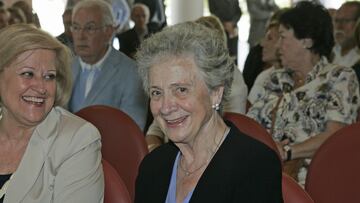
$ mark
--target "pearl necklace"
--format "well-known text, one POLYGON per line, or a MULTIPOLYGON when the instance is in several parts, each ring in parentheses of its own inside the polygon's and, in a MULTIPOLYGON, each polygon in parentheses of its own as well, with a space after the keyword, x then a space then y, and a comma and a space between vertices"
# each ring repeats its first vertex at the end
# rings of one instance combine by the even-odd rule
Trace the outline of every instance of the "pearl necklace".
POLYGON ((180 161, 179 165, 181 170, 185 173, 185 176, 189 176, 193 174, 208 164, 213 157, 219 148, 221 144, 230 130, 230 128, 226 127, 225 126, 225 131, 221 139, 217 145, 215 149, 209 159, 202 164, 200 165, 201 166, 192 171, 190 171, 184 168, 181 163, 182 163, 180 159, 180 161))
POLYGON ((10 180, 8 180, 5 182, 0 190, 0 198, 2 198, 6 193, 8 187, 10 183, 11 178, 12 180, 13 175, 11 175, 9 179, 10 180))

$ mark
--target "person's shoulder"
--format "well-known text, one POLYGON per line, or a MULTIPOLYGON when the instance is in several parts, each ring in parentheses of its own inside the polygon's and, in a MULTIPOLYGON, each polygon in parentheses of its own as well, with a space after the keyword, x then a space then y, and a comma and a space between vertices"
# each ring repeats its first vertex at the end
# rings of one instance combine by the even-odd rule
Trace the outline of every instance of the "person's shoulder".
POLYGON ((165 165, 171 165, 175 159, 175 157, 177 154, 179 150, 178 149, 173 143, 169 142, 158 147, 146 155, 141 164, 143 168, 146 168, 151 170, 152 171, 156 171, 161 170, 161 168, 165 165))
MULTIPOLYGON (((61 142, 71 144, 67 146, 78 145, 80 148, 98 140, 100 140, 100 134, 97 128, 92 124, 84 119, 77 116, 66 110, 61 107, 55 107, 54 110, 59 116, 59 120, 57 128, 58 132, 56 142, 61 142)), ((72 146, 75 147, 77 146, 72 146)))
POLYGON ((178 149, 172 142, 168 142, 158 147, 152 151, 148 154, 146 156, 144 159, 146 161, 151 161, 149 162, 157 161, 161 161, 168 158, 173 156, 176 155, 179 150, 178 149))
MULTIPOLYGON (((241 156, 241 158, 247 157, 250 161, 251 160, 258 162, 259 160, 266 159, 270 159, 277 158, 277 155, 275 151, 268 146, 262 142, 254 138, 250 135, 248 135, 242 132, 232 125, 231 128, 231 136, 230 138, 232 147, 236 156, 241 156)), ((236 159, 240 157, 235 157, 235 159, 236 159)))
POLYGON ((48 136, 47 142, 49 147, 48 158, 53 162, 55 166, 59 166, 63 161, 68 159, 78 153, 82 151, 85 153, 91 153, 97 151, 101 148, 100 135, 99 131, 92 124, 60 107, 54 107, 54 108, 48 117, 52 117, 48 120, 55 123, 52 124, 50 123, 43 123, 46 125, 51 126, 53 125, 55 127, 41 127, 38 133, 43 134, 46 132, 52 136, 48 136), (93 150, 83 150, 91 148, 93 150))
POLYGON ((111 49, 112 49, 108 59, 110 63, 111 63, 116 66, 120 66, 126 68, 132 68, 137 67, 136 62, 125 54, 118 50, 112 47, 111 49))
POLYGON ((349 67, 340 65, 333 63, 329 63, 325 65, 321 71, 320 70, 318 74, 321 78, 321 76, 327 75, 327 78, 337 78, 343 80, 340 78, 345 77, 349 77, 352 75, 356 75, 354 71, 353 67, 349 67))
POLYGON ((116 37, 121 38, 126 36, 133 35, 135 33, 136 35, 135 29, 133 28, 131 29, 129 29, 123 32, 116 35, 116 37))

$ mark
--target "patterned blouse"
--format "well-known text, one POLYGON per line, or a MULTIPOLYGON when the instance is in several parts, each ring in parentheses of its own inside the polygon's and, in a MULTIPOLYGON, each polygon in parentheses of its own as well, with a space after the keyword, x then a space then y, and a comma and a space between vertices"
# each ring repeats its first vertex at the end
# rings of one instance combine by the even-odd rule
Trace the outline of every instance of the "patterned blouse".
POLYGON ((255 100, 247 115, 256 120, 269 131, 271 131, 273 138, 277 141, 288 138, 292 144, 301 142, 326 130, 326 121, 336 121, 346 124, 350 124, 356 121, 358 106, 359 108, 359 84, 356 75, 352 69, 328 63, 327 58, 323 57, 321 59, 308 74, 303 86, 294 89, 293 71, 289 69, 274 69, 264 81, 264 86, 255 93, 255 100), (272 111, 278 106, 274 116, 272 111), (275 117, 275 123, 273 124, 272 117, 275 117))

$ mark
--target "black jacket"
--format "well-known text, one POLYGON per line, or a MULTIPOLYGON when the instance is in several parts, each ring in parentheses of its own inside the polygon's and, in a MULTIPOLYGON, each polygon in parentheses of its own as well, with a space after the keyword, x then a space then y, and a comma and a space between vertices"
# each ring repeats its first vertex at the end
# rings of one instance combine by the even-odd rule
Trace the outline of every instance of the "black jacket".
MULTIPOLYGON (((190 201, 192 203, 238 203, 242 202, 247 203, 276 203, 283 202, 282 198, 281 177, 281 164, 276 153, 265 145, 254 139, 242 133, 235 127, 231 123, 227 123, 231 128, 230 132, 203 173, 194 191, 190 201)), ((136 185, 135 203, 164 203, 166 199, 172 171, 175 159, 179 150, 173 143, 168 143, 156 149, 151 153, 145 157, 140 167, 136 185)))

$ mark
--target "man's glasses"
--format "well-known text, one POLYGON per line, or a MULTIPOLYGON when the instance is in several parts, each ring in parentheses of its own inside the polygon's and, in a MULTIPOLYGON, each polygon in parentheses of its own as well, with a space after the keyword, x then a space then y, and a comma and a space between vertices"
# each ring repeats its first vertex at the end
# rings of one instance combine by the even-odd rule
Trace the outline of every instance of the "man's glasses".
POLYGON ((83 26, 85 27, 78 26, 80 25, 73 24, 72 26, 71 24, 70 30, 71 28, 71 32, 75 33, 79 33, 82 29, 83 31, 84 32, 88 34, 93 34, 98 30, 102 29, 106 26, 102 26, 88 25, 83 26))

